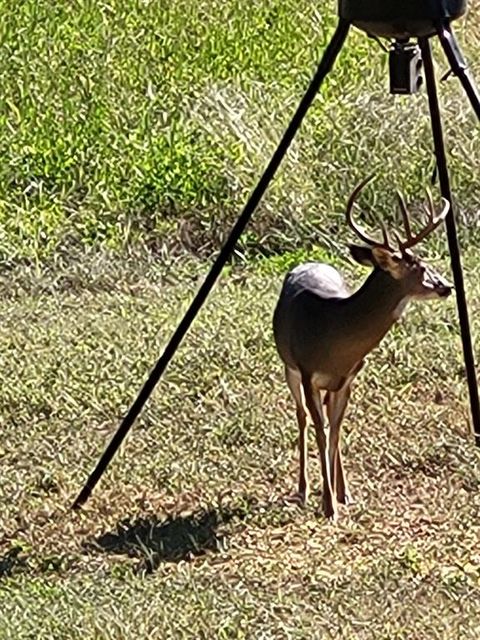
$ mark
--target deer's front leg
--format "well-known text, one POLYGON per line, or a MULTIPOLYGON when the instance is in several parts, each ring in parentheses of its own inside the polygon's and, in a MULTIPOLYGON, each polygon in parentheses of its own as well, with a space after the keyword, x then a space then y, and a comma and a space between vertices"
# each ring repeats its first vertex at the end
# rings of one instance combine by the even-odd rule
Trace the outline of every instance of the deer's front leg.
POLYGON ((340 430, 345 411, 351 393, 350 383, 348 383, 338 391, 328 393, 327 408, 327 414, 330 426, 329 449, 329 462, 333 488, 339 502, 343 504, 350 504, 352 501, 343 469, 342 458, 340 448, 340 430))

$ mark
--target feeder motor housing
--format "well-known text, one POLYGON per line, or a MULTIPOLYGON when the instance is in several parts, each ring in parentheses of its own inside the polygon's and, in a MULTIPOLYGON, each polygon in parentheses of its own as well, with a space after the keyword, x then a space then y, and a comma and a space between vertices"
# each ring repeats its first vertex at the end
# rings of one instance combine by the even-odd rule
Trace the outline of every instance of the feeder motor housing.
POLYGON ((397 40, 392 44, 389 55, 390 94, 413 94, 418 92, 423 81, 421 73, 422 69, 422 62, 420 50, 417 44, 397 40))

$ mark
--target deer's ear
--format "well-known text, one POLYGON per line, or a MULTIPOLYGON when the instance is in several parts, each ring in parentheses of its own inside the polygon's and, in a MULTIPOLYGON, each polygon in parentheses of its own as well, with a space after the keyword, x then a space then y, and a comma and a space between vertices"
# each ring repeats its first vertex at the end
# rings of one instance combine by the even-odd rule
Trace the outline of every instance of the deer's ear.
POLYGON ((381 269, 388 272, 393 275, 397 270, 398 264, 401 260, 401 258, 385 248, 379 247, 374 247, 372 250, 372 255, 374 263, 381 269))
POLYGON ((372 249, 369 247, 357 245, 350 245, 349 248, 352 258, 358 263, 364 266, 375 266, 375 260, 372 253, 372 249))

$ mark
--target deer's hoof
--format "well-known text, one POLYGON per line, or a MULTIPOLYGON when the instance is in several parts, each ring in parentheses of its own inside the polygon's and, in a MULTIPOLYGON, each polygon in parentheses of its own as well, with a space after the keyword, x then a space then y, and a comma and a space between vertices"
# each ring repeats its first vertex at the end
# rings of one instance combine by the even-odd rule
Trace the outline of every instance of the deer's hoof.
POLYGON ((328 521, 334 524, 336 523, 338 519, 338 515, 336 511, 334 509, 329 515, 325 514, 328 521))
POLYGON ((352 505, 355 502, 352 497, 350 493, 347 492, 343 495, 338 497, 338 502, 343 505, 348 506, 352 505))
POLYGON ((324 514, 327 519, 334 524, 337 520, 338 516, 336 507, 333 504, 324 502, 323 507, 324 514))
POLYGON ((286 504, 293 504, 302 507, 306 506, 308 501, 308 491, 299 491, 295 493, 288 496, 285 496, 284 500, 286 504))

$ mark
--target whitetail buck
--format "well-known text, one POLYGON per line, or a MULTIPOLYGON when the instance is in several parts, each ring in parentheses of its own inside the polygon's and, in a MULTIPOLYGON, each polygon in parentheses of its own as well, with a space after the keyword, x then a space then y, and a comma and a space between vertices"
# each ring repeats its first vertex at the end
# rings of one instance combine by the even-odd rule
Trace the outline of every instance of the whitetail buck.
POLYGON ((371 176, 355 187, 348 201, 346 215, 349 226, 367 246, 350 245, 351 256, 360 264, 370 266, 373 270, 363 285, 351 295, 339 272, 331 266, 319 263, 306 263, 295 268, 286 276, 273 319, 275 341, 279 354, 285 365, 286 381, 295 400, 299 431, 300 469, 298 493, 295 498, 303 503, 307 502, 309 486, 307 467, 307 408, 313 421, 320 458, 323 480, 323 504, 325 516, 336 519, 337 502, 348 504, 351 499, 344 473, 339 445, 340 427, 350 395, 352 381, 363 365, 365 356, 377 346, 393 324, 398 320, 409 300, 448 297, 453 287, 409 250, 438 227, 449 211, 449 203, 444 198, 442 212, 436 217, 432 199, 429 193, 428 223, 419 233, 413 235, 407 208, 402 196, 398 195, 406 236, 404 242, 395 234, 397 246, 391 244, 385 226, 381 225, 383 242, 370 238, 352 217, 354 202, 361 189, 371 180, 371 176), (329 427, 327 440, 323 410, 325 404, 329 427))

